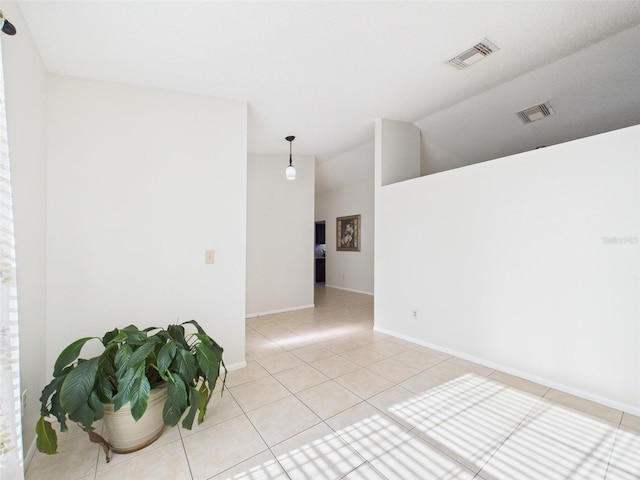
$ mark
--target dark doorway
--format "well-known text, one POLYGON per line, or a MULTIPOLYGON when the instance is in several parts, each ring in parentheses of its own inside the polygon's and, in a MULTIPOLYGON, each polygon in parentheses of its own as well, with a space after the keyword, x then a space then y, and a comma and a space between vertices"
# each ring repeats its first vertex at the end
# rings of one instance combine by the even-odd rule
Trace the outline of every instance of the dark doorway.
POLYGON ((325 283, 325 253, 326 255, 325 221, 319 221, 315 223, 315 243, 314 247, 315 257, 315 283, 325 283))

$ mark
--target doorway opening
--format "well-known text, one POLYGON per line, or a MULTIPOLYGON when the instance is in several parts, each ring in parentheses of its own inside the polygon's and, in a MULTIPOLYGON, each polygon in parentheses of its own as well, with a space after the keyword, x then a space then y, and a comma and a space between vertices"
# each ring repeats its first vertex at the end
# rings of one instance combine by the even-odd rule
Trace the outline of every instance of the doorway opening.
POLYGON ((317 221, 315 224, 315 243, 314 247, 315 257, 315 283, 325 283, 325 261, 326 249, 325 226, 325 221, 317 221))

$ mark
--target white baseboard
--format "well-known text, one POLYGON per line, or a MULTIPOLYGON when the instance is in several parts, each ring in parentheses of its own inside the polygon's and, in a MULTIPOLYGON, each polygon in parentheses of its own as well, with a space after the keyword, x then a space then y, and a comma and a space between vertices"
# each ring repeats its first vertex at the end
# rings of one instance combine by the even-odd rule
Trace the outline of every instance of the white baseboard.
POLYGON ((227 370, 228 371, 232 371, 237 370, 243 368, 247 366, 247 362, 245 361, 240 361, 242 362, 238 362, 226 366, 227 370))
POLYGON ((368 295, 373 297, 374 293, 370 292, 363 291, 347 288, 333 285, 325 284, 326 287, 328 287, 346 291, 368 295))
POLYGON ((386 334, 451 355, 515 376, 588 400, 638 416, 640 416, 640 408, 620 402, 616 400, 605 397, 588 392, 541 377, 503 365, 480 358, 461 352, 427 342, 386 329, 374 326, 374 330, 378 332, 386 334))
POLYGON ((31 444, 27 450, 25 456, 24 454, 23 463, 24 472, 26 473, 27 470, 35 454, 37 448, 36 445, 36 438, 34 438, 31 444))
POLYGON ((289 312, 294 311, 305 309, 314 308, 315 306, 313 303, 308 305, 304 305, 274 310, 262 312, 247 314, 246 313, 245 318, 253 318, 281 313, 289 312))

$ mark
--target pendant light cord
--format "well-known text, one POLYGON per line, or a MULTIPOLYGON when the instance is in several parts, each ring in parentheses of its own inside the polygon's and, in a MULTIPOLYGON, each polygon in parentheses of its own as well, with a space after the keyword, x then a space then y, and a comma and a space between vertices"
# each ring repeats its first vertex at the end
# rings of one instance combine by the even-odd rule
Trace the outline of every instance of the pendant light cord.
POLYGON ((288 142, 290 143, 290 166, 292 166, 292 141, 288 142))

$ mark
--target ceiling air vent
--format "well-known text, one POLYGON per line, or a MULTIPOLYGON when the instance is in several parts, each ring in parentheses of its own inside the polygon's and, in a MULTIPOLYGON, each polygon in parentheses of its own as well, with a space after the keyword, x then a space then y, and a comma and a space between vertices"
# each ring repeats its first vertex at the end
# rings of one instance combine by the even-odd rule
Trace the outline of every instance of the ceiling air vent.
POLYGON ((549 103, 550 102, 545 102, 545 103, 533 106, 525 109, 517 113, 517 114, 523 123, 527 124, 541 119, 556 114, 549 103))
POLYGON ((449 64, 459 69, 463 69, 479 61, 499 49, 496 45, 492 43, 485 38, 482 41, 471 48, 453 58, 448 61, 449 64))

